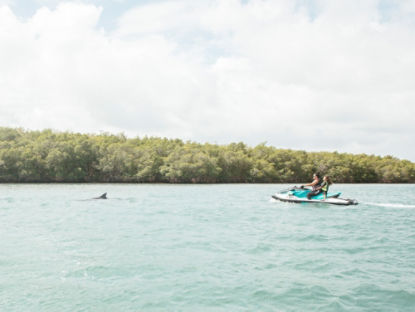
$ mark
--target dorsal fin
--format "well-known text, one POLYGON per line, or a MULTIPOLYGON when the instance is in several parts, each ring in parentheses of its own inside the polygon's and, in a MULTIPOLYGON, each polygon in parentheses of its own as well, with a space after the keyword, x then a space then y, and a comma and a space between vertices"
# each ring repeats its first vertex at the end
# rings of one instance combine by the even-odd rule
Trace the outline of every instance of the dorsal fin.
POLYGON ((105 193, 100 196, 94 199, 107 199, 107 193, 105 193))

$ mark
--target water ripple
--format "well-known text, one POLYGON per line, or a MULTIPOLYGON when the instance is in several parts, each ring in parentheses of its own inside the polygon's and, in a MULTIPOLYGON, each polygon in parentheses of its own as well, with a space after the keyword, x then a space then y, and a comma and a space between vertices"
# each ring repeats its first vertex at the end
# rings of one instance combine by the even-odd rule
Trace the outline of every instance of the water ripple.
POLYGON ((400 185, 390 188, 384 185, 340 185, 341 191, 363 203, 354 207, 336 207, 288 204, 269 200, 269 195, 287 186, 275 185, 137 185, 132 184, 44 185, 0 185, 0 231, 1 243, 0 264, 0 304, 3 311, 256 311, 381 311, 415 311, 415 211, 414 207, 415 191, 411 185, 400 185), (108 192, 108 200, 80 200, 108 192), (408 202, 398 201, 402 193, 407 194, 408 202))

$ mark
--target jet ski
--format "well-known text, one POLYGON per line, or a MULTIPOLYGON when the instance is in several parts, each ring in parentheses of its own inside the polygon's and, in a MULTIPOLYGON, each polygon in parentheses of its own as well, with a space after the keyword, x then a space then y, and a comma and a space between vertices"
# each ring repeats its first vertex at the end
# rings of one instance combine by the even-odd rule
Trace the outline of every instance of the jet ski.
POLYGON ((339 205, 356 205, 359 203, 353 199, 348 199, 340 198, 341 192, 333 193, 328 193, 326 198, 324 201, 324 197, 323 193, 317 194, 319 195, 314 196, 310 199, 307 198, 307 194, 312 191, 310 190, 312 189, 299 187, 295 187, 281 191, 272 196, 272 198, 285 202, 302 203, 319 203, 339 205))

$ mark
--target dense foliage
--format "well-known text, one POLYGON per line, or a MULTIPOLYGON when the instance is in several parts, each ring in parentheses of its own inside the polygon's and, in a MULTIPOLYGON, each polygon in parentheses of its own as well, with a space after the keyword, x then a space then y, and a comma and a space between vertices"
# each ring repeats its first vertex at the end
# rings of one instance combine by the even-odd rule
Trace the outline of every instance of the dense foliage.
POLYGON ((415 163, 389 156, 383 157, 362 154, 356 155, 333 152, 308 152, 279 149, 261 144, 255 147, 249 147, 242 143, 234 143, 226 145, 201 144, 163 138, 127 138, 123 135, 113 135, 109 134, 93 135, 54 132, 50 130, 38 131, 27 131, 20 129, 0 128, 0 182, 158 182, 181 183, 228 183, 237 182, 290 183, 310 180, 313 172, 317 171, 331 176, 335 182, 371 183, 376 182, 415 182, 415 163))

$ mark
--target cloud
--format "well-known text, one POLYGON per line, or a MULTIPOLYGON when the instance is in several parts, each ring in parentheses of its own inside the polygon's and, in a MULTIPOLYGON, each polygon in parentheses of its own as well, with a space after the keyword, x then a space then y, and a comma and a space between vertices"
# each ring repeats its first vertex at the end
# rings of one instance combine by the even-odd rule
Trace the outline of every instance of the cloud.
POLYGON ((413 1, 400 2, 388 13, 390 17, 386 22, 379 1, 331 1, 317 0, 306 6, 299 1, 265 1, 253 0, 243 3, 236 0, 208 1, 182 1, 178 0, 145 4, 127 11, 119 18, 116 28, 110 31, 97 26, 104 7, 79 3, 60 3, 55 9, 39 8, 31 18, 22 21, 8 6, 0 7, 0 121, 2 125, 92 132, 101 131, 123 131, 131 135, 156 135, 222 143, 240 141, 255 144, 265 141, 272 145, 306 150, 335 150, 359 153, 391 154, 415 160, 415 151, 407 148, 415 138, 415 126, 411 119, 415 113, 413 83, 415 71, 415 34, 411 22, 413 1))
POLYGON ((12 0, 0 0, 0 6, 12 5, 14 1, 12 0))

